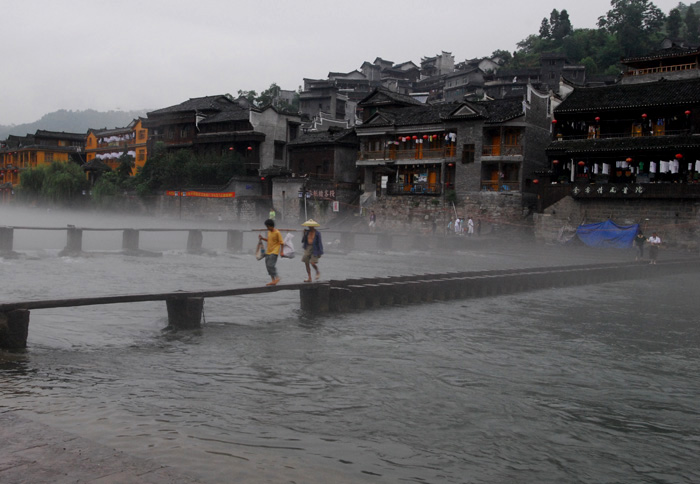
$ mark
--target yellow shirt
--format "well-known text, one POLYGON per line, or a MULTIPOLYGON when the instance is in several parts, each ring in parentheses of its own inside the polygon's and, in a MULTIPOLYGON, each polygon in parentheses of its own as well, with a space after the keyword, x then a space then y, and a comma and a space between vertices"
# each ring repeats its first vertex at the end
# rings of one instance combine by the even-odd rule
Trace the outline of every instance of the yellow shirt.
POLYGON ((268 241, 267 245, 266 254, 274 254, 279 255, 280 250, 283 243, 283 240, 280 232, 275 228, 272 232, 268 231, 268 241))

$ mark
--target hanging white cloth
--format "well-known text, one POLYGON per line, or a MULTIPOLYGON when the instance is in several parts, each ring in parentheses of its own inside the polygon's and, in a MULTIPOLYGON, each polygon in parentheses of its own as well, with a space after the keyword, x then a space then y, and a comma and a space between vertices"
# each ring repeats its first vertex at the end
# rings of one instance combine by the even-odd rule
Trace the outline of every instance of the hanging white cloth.
POLYGON ((657 173, 657 163, 653 161, 651 163, 650 161, 650 165, 649 172, 652 173, 657 173))
POLYGON ((603 163, 602 168, 602 173, 606 175, 608 175, 610 171, 610 165, 606 163, 603 163))
POLYGON ((660 173, 668 173, 669 171, 669 162, 667 161, 660 161, 660 173))

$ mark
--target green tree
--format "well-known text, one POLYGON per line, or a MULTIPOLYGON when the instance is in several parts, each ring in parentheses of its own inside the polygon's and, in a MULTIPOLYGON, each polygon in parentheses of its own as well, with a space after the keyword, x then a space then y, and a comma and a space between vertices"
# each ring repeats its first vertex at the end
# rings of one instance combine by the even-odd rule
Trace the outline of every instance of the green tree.
POLYGON ((592 57, 588 56, 580 60, 580 64, 584 66, 585 66, 586 71, 587 75, 594 75, 598 73, 598 67, 595 61, 592 57))
POLYGON ((46 170, 40 192, 41 198, 48 202, 59 203, 68 203, 75 200, 78 196, 82 196, 83 190, 88 190, 88 184, 85 174, 80 166, 72 162, 63 163, 59 162, 55 162, 45 167, 41 167, 46 170))
POLYGON ((650 51, 659 43, 662 26, 664 26, 665 16, 661 10, 648 0, 611 0, 612 9, 598 19, 598 26, 616 36, 625 56, 629 57, 642 54, 650 51))
POLYGON ((543 39, 547 39, 551 38, 551 27, 547 18, 543 18, 540 26, 539 33, 539 37, 543 39))
MULTIPOLYGON (((555 41, 560 41, 572 33, 573 29, 569 17, 567 10, 563 10, 557 15, 557 19, 555 23, 552 23, 551 32, 551 36, 555 41)), ((554 9, 553 13, 557 11, 554 9)))
POLYGON ((685 17, 685 24, 687 40, 692 43, 697 43, 700 39, 700 22, 696 13, 692 5, 687 9, 685 17))
POLYGON ((134 157, 125 152, 118 158, 119 164, 116 171, 121 179, 125 179, 131 176, 135 163, 134 157))
POLYGON ((674 7, 670 12, 666 20, 666 32, 669 37, 673 39, 676 39, 680 37, 682 26, 683 28, 683 20, 679 9, 674 7))
POLYGON ((116 196, 120 193, 120 186, 121 178, 118 173, 110 171, 102 174, 92 188, 92 200, 98 205, 105 206, 116 196))

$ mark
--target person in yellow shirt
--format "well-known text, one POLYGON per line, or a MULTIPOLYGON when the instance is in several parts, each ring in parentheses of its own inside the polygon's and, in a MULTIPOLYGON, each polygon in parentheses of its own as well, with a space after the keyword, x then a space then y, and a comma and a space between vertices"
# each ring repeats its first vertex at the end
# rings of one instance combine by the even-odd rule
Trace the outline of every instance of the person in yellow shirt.
POLYGON ((267 219, 264 223, 267 229, 267 238, 259 234, 259 239, 267 242, 267 246, 265 254, 265 263, 267 271, 271 278, 271 281, 265 285, 272 286, 278 284, 280 280, 276 268, 276 264, 278 257, 283 255, 283 240, 280 232, 275 227, 275 222, 271 219, 267 219))

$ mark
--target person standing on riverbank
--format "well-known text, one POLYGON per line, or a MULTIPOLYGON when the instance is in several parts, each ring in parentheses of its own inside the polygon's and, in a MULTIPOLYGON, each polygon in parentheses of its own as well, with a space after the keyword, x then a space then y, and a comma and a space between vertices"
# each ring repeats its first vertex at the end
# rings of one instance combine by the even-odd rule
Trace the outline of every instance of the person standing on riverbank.
POLYGON ((266 285, 270 286, 278 284, 280 280, 277 272, 276 265, 278 257, 283 255, 283 240, 280 232, 275 227, 275 222, 271 219, 267 219, 264 223, 267 229, 267 237, 259 236, 259 240, 267 241, 267 246, 265 254, 265 263, 267 271, 271 278, 271 282, 267 283, 266 285))
POLYGON ((660 237, 658 236, 657 232, 653 232, 651 237, 648 240, 650 245, 649 252, 650 260, 650 264, 656 265, 658 254, 658 249, 662 242, 660 237))
POLYGON ((643 260, 644 252, 644 246, 646 239, 643 233, 639 231, 636 236, 634 240, 635 250, 636 248, 636 254, 635 261, 639 261, 643 260))
POLYGON ((320 277, 320 272, 317 265, 319 258, 324 254, 321 234, 315 229, 321 225, 312 219, 308 220, 301 225, 307 227, 302 237, 302 246, 304 250, 304 253, 301 260, 305 263, 307 274, 307 279, 303 282, 312 282, 311 271, 311 266, 315 271, 315 277, 317 281, 320 277))

